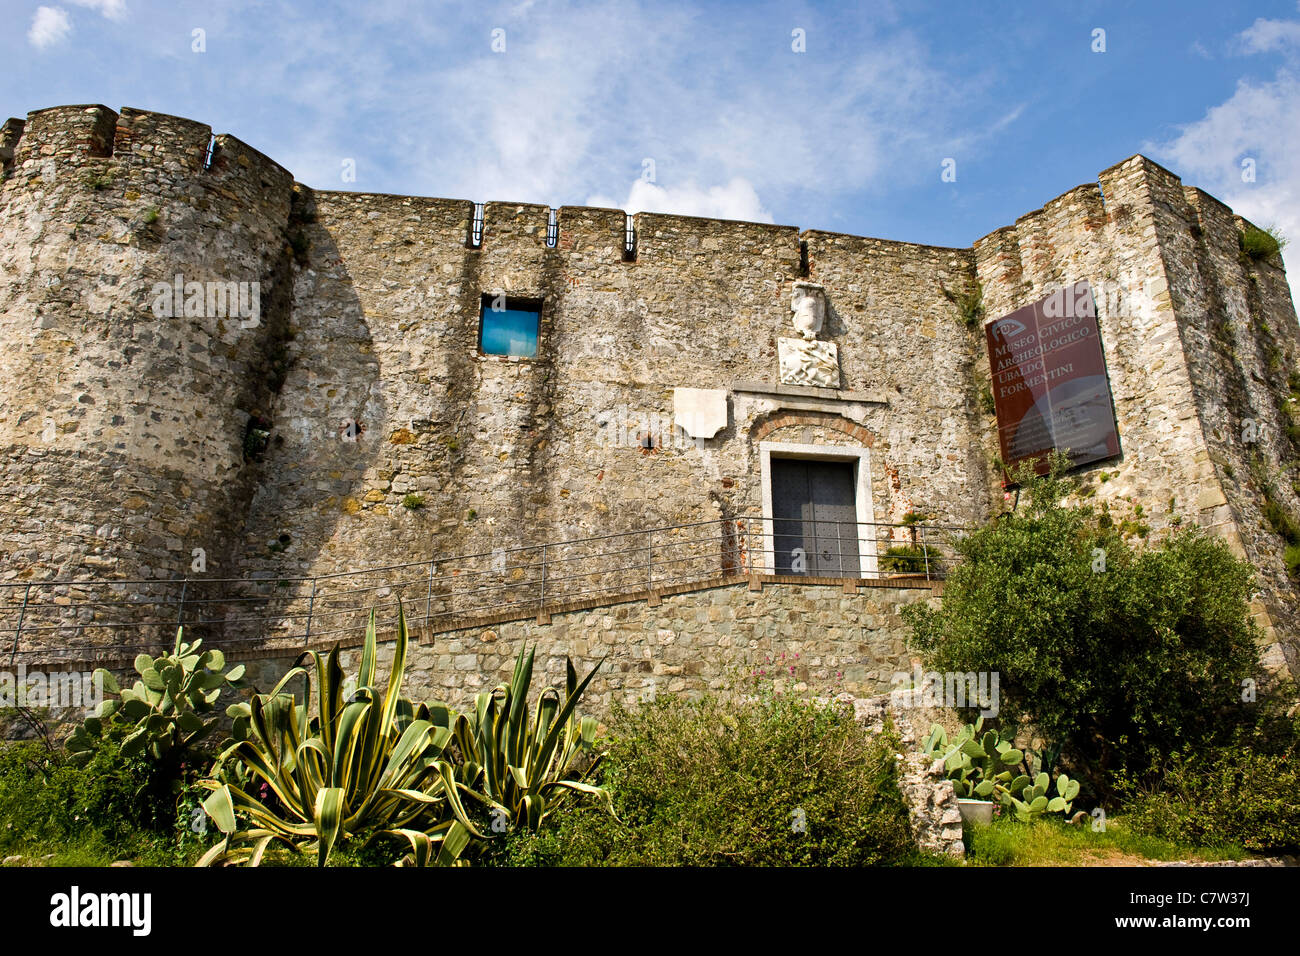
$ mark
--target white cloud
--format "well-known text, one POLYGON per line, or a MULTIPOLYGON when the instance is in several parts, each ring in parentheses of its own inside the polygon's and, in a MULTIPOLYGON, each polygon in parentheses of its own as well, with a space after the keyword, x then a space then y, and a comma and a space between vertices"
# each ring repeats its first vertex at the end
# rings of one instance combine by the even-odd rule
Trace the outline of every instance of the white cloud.
POLYGON ((1270 20, 1260 18, 1249 28, 1241 33, 1237 38, 1242 52, 1255 53, 1300 48, 1300 21, 1270 20))
POLYGON ((1260 20, 1237 36, 1234 48, 1250 54, 1280 53, 1284 59, 1270 80, 1241 79, 1232 97, 1208 110, 1202 119, 1181 128, 1179 135, 1167 143, 1147 145, 1151 154, 1175 167, 1188 183, 1202 187, 1232 207, 1240 215, 1261 226, 1276 225, 1292 243, 1284 256, 1292 281, 1300 272, 1300 21, 1260 20), (1243 181, 1242 160, 1253 159, 1255 182, 1243 181))
MULTIPOLYGON (((720 18, 685 5, 653 5, 642 0, 509 0, 489 16, 450 5, 442 17, 414 16, 404 0, 372 0, 339 17, 321 16, 317 7, 286 5, 271 17, 257 0, 233 0, 213 7, 207 34, 240 51, 248 67, 222 76, 220 92, 209 90, 173 23, 145 17, 134 34, 180 66, 178 83, 157 88, 158 64, 149 58, 126 58, 118 86, 156 91, 148 106, 212 123, 267 151, 315 188, 369 189, 487 201, 578 204, 597 196, 612 204, 830 228, 859 197, 879 198, 935 179, 943 157, 972 160, 1025 119, 1027 94, 1004 95, 996 68, 971 74, 876 3, 849 15, 807 14, 808 53, 793 53, 783 13, 720 18), (492 53, 490 30, 507 30, 507 53, 492 53), (357 181, 340 180, 340 159, 357 159, 357 181), (194 96, 208 92, 223 111, 197 111, 194 96), (637 184, 646 158, 655 162, 655 183, 637 184), (267 123, 268 115, 295 117, 293 122, 267 123)), ((126 9, 122 0, 77 0, 104 12, 126 9)))
POLYGON ((693 183, 670 187, 664 187, 642 179, 634 180, 625 201, 621 203, 604 196, 595 195, 588 198, 587 205, 620 208, 630 213, 643 211, 712 218, 770 223, 774 221, 771 214, 764 208, 754 187, 746 180, 737 176, 724 185, 702 188, 693 183))
POLYGON ((71 31, 71 25, 67 14, 62 8, 43 6, 39 6, 36 11, 27 35, 30 42, 38 48, 43 49, 65 39, 71 31))
POLYGON ((120 20, 125 18, 127 11, 125 0, 70 0, 76 5, 98 11, 106 18, 114 20, 120 20))
MULTIPOLYGON (((927 178, 945 156, 969 157, 1020 116, 1020 110, 987 98, 992 75, 966 79, 960 97, 946 68, 916 36, 888 25, 888 42, 864 42, 844 51, 822 52, 831 41, 809 22, 810 53, 792 53, 788 37, 746 22, 722 25, 690 9, 652 7, 634 0, 611 0, 598 6, 558 3, 527 10, 527 21, 504 18, 508 52, 492 54, 485 28, 470 51, 432 69, 402 102, 365 104, 384 113, 394 135, 385 152, 410 170, 407 180, 439 195, 491 200, 578 204, 595 195, 616 206, 636 205, 771 221, 773 210, 796 225, 827 224, 826 206, 854 193, 883 192, 927 178), (636 181, 646 157, 658 167, 654 185, 636 181), (431 127, 442 132, 435 142, 426 135, 431 127)), ((878 40, 881 28, 874 13, 863 13, 862 35, 878 40)))

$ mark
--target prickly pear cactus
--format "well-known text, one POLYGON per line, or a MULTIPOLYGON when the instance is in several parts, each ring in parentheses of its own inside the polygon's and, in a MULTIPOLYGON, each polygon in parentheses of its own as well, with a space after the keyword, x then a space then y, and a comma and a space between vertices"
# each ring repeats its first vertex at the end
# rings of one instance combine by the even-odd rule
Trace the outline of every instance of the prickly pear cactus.
POLYGON ((923 747, 926 756, 943 760, 946 775, 953 783, 958 798, 993 800, 998 798, 1012 782, 1014 767, 1023 760, 1023 752, 1015 748, 1011 740, 1003 739, 997 731, 983 732, 983 717, 972 724, 967 724, 950 742, 942 726, 934 725, 923 747))
POLYGON ((967 724, 950 740, 942 726, 934 725, 922 748, 927 757, 943 760, 945 772, 959 798, 995 800, 1014 814, 1017 819, 1026 820, 1048 813, 1069 813, 1080 788, 1078 782, 1061 773, 1053 783, 1048 773, 1042 770, 1042 757, 1016 749, 1012 740, 1003 738, 998 731, 983 731, 983 718, 972 724, 967 724), (1015 772, 1023 761, 1030 769, 1030 774, 1015 772))
POLYGON ((95 676, 110 696, 102 702, 95 715, 86 719, 68 738, 67 747, 71 761, 84 764, 89 759, 107 721, 120 721, 134 726, 121 743, 121 753, 127 757, 146 753, 158 760, 176 750, 189 748, 212 730, 219 718, 200 716, 211 712, 225 687, 237 688, 246 670, 242 664, 225 671, 225 658, 220 650, 200 650, 201 640, 184 642, 182 629, 178 629, 175 647, 171 653, 155 657, 141 653, 133 663, 140 678, 130 688, 122 689, 107 670, 97 669, 95 676))
POLYGON ((1030 820, 1048 813, 1058 813, 1069 814, 1073 801, 1079 792, 1080 784, 1063 773, 1058 775, 1055 781, 1051 781, 1046 772, 1039 772, 1031 782, 1026 776, 1026 784, 1018 794, 1012 795, 1003 803, 1014 812, 1017 819, 1030 820), (1050 795, 1054 786, 1056 793, 1055 797, 1050 795))

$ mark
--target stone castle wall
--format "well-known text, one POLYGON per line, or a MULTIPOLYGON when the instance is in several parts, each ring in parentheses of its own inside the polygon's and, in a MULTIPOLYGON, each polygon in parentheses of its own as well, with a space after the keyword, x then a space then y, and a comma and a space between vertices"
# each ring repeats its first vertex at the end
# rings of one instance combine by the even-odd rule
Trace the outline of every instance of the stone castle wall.
MULTIPOLYGON (((900 614, 903 608, 935 597, 929 587, 868 587, 849 595, 836 583, 767 583, 755 591, 743 580, 732 580, 665 596, 659 604, 637 599, 606 607, 555 613, 545 626, 530 619, 444 633, 409 649, 405 693, 415 700, 438 700, 459 709, 471 707, 476 694, 509 682, 521 646, 536 647, 534 684, 564 687, 566 656, 581 676, 601 664, 583 702, 588 711, 603 714, 615 703, 629 705, 664 693, 698 696, 709 691, 763 687, 800 696, 876 696, 906 685, 896 674, 914 675, 914 664, 905 643, 908 630, 900 614)), ((259 657, 249 652, 249 681, 264 692, 272 688, 292 659, 259 657)), ((359 646, 341 651, 343 670, 353 674, 361 658, 359 646)), ((382 639, 378 650, 381 672, 391 663, 393 643, 382 639)))
MULTIPOLYGON (((799 236, 793 228, 644 214, 636 217, 637 260, 622 261, 624 214, 610 210, 560 208, 558 247, 546 247, 546 207, 488 203, 482 249, 466 249, 470 203, 320 192, 311 198, 308 260, 295 285, 292 367, 274 417, 279 443, 269 456, 245 541, 248 566, 287 566, 306 575, 355 566, 358 550, 419 558, 454 542, 452 554, 726 518, 760 509, 756 432, 786 410, 823 416, 834 443, 871 445, 873 510, 878 522, 895 521, 912 505, 950 523, 973 524, 986 514, 986 463, 972 444, 965 369, 973 360, 972 345, 940 287, 971 281, 970 253, 819 234, 807 238, 814 276, 831 284, 829 331, 843 355, 842 398, 810 399, 736 389, 744 383, 776 383, 776 337, 787 333, 791 284, 799 279, 799 236), (495 292, 543 301, 541 344, 536 361, 481 355, 477 347, 480 297, 495 292), (672 433, 674 386, 731 389, 730 424, 699 447, 672 433), (264 550, 284 530, 303 542, 282 555, 264 550), (338 440, 349 420, 364 426, 358 442, 338 440), (407 494, 419 494, 427 505, 416 512, 401 507, 407 494), (936 368, 931 350, 960 359, 936 368), (651 433, 652 449, 637 444, 641 433, 651 433)), ((809 425, 764 430, 764 441, 802 441, 809 425)))
MULTIPOLYGON (((1300 640, 1278 537, 1261 523, 1265 502, 1255 472, 1277 474, 1300 454, 1286 434, 1286 379, 1297 365, 1297 322, 1281 267, 1236 255, 1237 217, 1142 156, 1130 159, 962 250, 772 226, 645 213, 635 216, 636 255, 625 256, 622 211, 561 207, 556 245, 548 246, 546 206, 487 202, 481 245, 472 245, 470 201, 309 190, 255 150, 185 119, 89 105, 40 111, 0 133, 0 382, 0 493, 0 580, 192 577, 194 548, 204 549, 208 577, 298 577, 667 525, 728 523, 761 512, 760 442, 865 448, 872 518, 891 523, 913 509, 946 524, 977 525, 1004 507, 995 461, 997 429, 983 397, 990 376, 981 329, 966 323, 954 298, 982 285, 986 317, 997 317, 1081 278, 1093 283, 1124 457, 1083 471, 1097 501, 1153 527, 1192 520, 1217 528, 1262 570, 1261 619, 1274 628, 1272 658, 1300 640), (839 388, 797 389, 778 384, 776 338, 789 335, 792 286, 806 279, 826 288, 825 339, 839 347, 839 388), (187 281, 260 283, 258 323, 206 316, 158 317, 150 290, 180 274, 187 281), (537 359, 486 356, 477 348, 482 297, 500 294, 543 303, 537 359), (725 389, 728 424, 716 437, 686 442, 672 424, 674 387, 725 389), (250 424, 270 432, 267 448, 248 446, 250 424), (1263 441, 1239 441, 1246 419, 1262 426, 1263 441)), ((1290 476, 1275 477, 1273 497, 1297 509, 1290 476)))

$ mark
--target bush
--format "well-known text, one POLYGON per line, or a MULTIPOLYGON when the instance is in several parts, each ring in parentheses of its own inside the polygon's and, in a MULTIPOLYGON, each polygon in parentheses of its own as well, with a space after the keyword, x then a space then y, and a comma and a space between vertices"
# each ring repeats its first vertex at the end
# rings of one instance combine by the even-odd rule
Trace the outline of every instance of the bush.
POLYGON ((126 728, 116 727, 105 733, 83 767, 67 761, 61 751, 51 751, 39 743, 15 743, 0 748, 0 848, 13 851, 36 845, 48 847, 95 837, 118 848, 151 840, 171 830, 175 814, 169 781, 157 771, 157 765, 143 756, 125 758, 120 751, 126 728))
POLYGON ((744 701, 712 696, 693 702, 669 696, 634 711, 617 708, 611 718, 602 782, 612 790, 617 821, 596 805, 567 814, 536 834, 514 834, 490 862, 518 865, 819 865, 852 866, 915 861, 905 807, 896 784, 893 754, 898 742, 888 735, 872 737, 847 710, 765 695, 744 701))
POLYGON ((927 554, 922 548, 909 545, 898 545, 888 547, 883 555, 878 558, 879 571, 886 573, 924 573, 937 570, 937 554, 927 554))
POLYGON ((1300 577, 1300 543, 1288 545, 1284 552, 1284 562, 1288 572, 1293 577, 1300 577))
POLYGON ((1252 851, 1295 852, 1300 850, 1300 751, 1294 742, 1282 752, 1274 752, 1260 741, 1245 739, 1239 743, 1198 752, 1187 748, 1172 755, 1160 768, 1161 777, 1159 790, 1130 786, 1126 817, 1134 831, 1195 846, 1218 847, 1240 846, 1252 851))
POLYGON ((1287 241, 1274 226, 1262 229, 1249 225, 1240 235, 1240 242, 1242 250, 1249 258, 1256 260, 1265 260, 1280 253, 1287 245, 1287 241))
POLYGON ((951 574, 939 609, 916 604, 903 612, 912 629, 911 644, 924 654, 927 667, 939 671, 999 673, 1003 717, 1028 721, 1042 738, 1062 744, 1068 760, 1102 797, 1109 795, 1105 775, 1111 770, 1150 768, 1155 758, 1190 739, 1217 742, 1247 715, 1241 700, 1242 683, 1256 668, 1256 630, 1249 607, 1254 572, 1219 540, 1195 528, 1174 531, 1163 543, 1135 549, 1113 528, 1101 528, 1087 508, 1066 508, 1059 503, 1067 486, 1059 476, 1059 465, 1044 479, 1022 472, 1029 505, 960 541, 958 549, 965 559, 951 574))

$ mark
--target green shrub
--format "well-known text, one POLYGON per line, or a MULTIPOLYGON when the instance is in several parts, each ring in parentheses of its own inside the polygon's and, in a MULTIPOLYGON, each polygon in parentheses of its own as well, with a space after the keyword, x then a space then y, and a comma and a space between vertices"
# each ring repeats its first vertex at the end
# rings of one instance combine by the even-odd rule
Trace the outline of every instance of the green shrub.
POLYGON ((925 573, 928 565, 930 572, 936 570, 936 554, 932 552, 928 554, 920 547, 909 545, 889 546, 883 555, 878 558, 879 571, 890 573, 925 573))
POLYGON ((388 681, 379 681, 375 610, 371 611, 353 691, 347 692, 337 643, 327 656, 311 650, 290 669, 269 693, 228 707, 237 742, 224 751, 202 786, 210 793, 201 805, 223 836, 200 860, 200 864, 260 864, 272 843, 316 856, 318 866, 325 866, 336 846, 358 853, 383 842, 390 862, 409 850, 409 860, 418 864, 453 864, 476 832, 465 813, 446 752, 455 715, 442 705, 417 704, 401 695, 410 638, 401 602, 388 681), (286 689, 301 677, 305 685, 301 701, 286 689))
POLYGON ((1085 775, 1099 796, 1108 796, 1104 777, 1112 769, 1149 767, 1154 757, 1189 739, 1220 740, 1242 716, 1241 685, 1256 667, 1256 630, 1249 607, 1254 572, 1219 540, 1194 527, 1175 530, 1163 542, 1135 548, 1112 529, 1100 528, 1089 508, 1068 508, 1059 504, 1067 485, 1059 476, 1059 462, 1051 475, 1040 479, 1022 472, 1028 505, 962 540, 957 546, 964 559, 949 576, 941 608, 917 604, 903 610, 912 630, 911 645, 923 653, 927 667, 938 671, 999 673, 1002 717, 1029 721, 1041 738, 1062 744, 1076 775, 1085 775))
POLYGON ((39 744, 25 742, 0 746, 0 849, 17 851, 34 845, 54 848, 62 844, 94 838, 121 850, 125 845, 156 841, 172 828, 175 812, 170 781, 154 762, 143 756, 124 756, 120 750, 128 729, 116 724, 105 731, 80 767, 65 759, 61 751, 51 751, 39 744))
POLYGON ((1293 852, 1300 850, 1300 750, 1294 742, 1280 753, 1247 739, 1240 743, 1201 751, 1186 748, 1176 752, 1160 765, 1159 788, 1130 785, 1125 814, 1134 831, 1195 846, 1218 847, 1240 846, 1252 851, 1293 852))
POLYGON ((893 754, 898 742, 891 735, 871 736, 847 710, 764 694, 748 701, 712 696, 694 702, 667 696, 636 710, 614 709, 601 781, 612 791, 617 820, 596 804, 566 814, 537 834, 513 834, 492 862, 522 865, 823 865, 852 866, 915 861, 906 810, 897 788, 893 754))
POLYGON ((566 680, 563 694, 555 687, 543 688, 537 696, 535 715, 527 703, 533 676, 536 648, 521 644, 511 681, 476 696, 473 710, 455 715, 450 725, 455 749, 454 779, 493 819, 493 827, 539 829, 549 816, 592 796, 608 804, 608 793, 587 781, 602 759, 593 749, 599 722, 592 716, 578 716, 577 705, 604 658, 580 682, 571 660, 566 658, 566 680))
POLYGON ((1300 577, 1300 543, 1287 546, 1284 552, 1284 562, 1288 572, 1292 577, 1300 577))
POLYGON ((1270 488, 1265 490, 1264 497, 1263 512, 1266 520, 1273 531, 1286 542, 1290 544, 1300 544, 1300 524, 1274 496, 1275 492, 1270 488))
POLYGON ((210 716, 223 689, 239 687, 246 667, 240 663, 227 671, 223 652, 215 649, 200 651, 202 640, 183 641, 183 628, 178 628, 173 652, 156 657, 142 652, 133 664, 140 677, 131 687, 120 688, 112 673, 101 668, 94 675, 109 694, 95 713, 74 730, 67 742, 68 757, 75 764, 89 759, 106 726, 123 725, 129 729, 120 746, 124 756, 147 755, 151 760, 168 768, 176 776, 174 767, 187 758, 199 759, 201 741, 218 725, 217 715, 210 716))
POLYGON ((1256 260, 1265 260, 1280 253, 1282 249, 1286 247, 1287 241, 1274 226, 1262 229, 1249 225, 1240 235, 1240 242, 1242 250, 1249 258, 1256 260))
POLYGON ((967 329, 978 330, 985 314, 985 309, 982 286, 978 283, 960 290, 951 290, 941 284, 940 287, 943 294, 948 301, 956 306, 963 323, 967 329))

